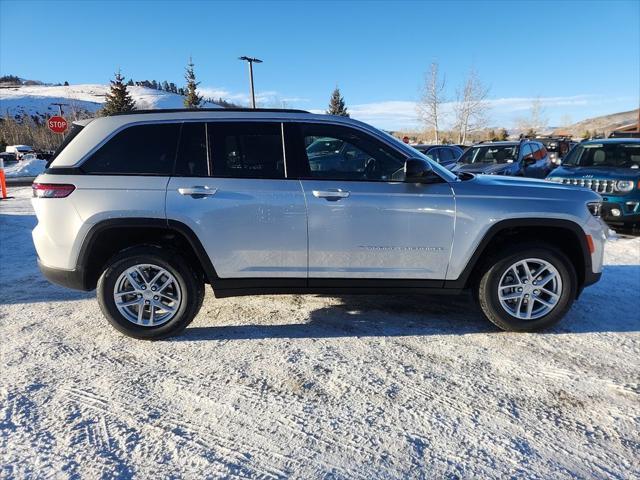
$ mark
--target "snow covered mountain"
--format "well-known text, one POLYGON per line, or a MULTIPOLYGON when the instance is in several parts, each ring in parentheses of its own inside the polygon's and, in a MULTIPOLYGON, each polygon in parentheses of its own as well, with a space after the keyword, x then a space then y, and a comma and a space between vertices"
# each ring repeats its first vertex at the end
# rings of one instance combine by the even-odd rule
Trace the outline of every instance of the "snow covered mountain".
MULTIPOLYGON (((63 113, 70 119, 86 116, 94 113, 101 108, 109 89, 109 85, 95 84, 82 84, 66 86, 50 86, 36 85, 10 86, 0 88, 0 116, 8 115, 13 116, 24 115, 46 117, 58 113, 58 107, 53 103, 63 103, 63 113)), ((138 86, 129 86, 128 90, 139 109, 183 108, 183 97, 174 93, 138 86)), ((203 106, 209 108, 223 108, 216 104, 207 102, 203 106)))

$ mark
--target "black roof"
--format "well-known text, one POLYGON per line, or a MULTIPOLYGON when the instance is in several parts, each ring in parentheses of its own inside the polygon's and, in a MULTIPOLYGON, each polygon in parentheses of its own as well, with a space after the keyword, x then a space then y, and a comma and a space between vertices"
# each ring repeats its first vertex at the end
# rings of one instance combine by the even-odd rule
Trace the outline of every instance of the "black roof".
POLYGON ((200 112, 256 112, 279 113, 311 113, 305 110, 293 109, 261 108, 200 108, 196 109, 178 108, 173 108, 171 109, 160 109, 134 110, 127 112, 123 112, 115 113, 109 116, 133 115, 140 114, 169 113, 200 112))

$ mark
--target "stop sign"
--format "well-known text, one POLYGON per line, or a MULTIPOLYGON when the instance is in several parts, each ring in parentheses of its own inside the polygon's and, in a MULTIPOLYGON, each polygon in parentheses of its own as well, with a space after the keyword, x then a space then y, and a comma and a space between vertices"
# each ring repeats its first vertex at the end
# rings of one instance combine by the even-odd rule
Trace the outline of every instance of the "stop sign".
POLYGON ((56 133, 63 133, 67 130, 68 124, 64 118, 60 116, 54 116, 48 119, 48 128, 52 131, 56 133))

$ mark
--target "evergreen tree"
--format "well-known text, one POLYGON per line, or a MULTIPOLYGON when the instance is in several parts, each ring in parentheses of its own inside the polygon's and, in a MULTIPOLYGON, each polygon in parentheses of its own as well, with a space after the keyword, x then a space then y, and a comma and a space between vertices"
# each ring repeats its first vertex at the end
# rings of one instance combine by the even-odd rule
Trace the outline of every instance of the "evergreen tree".
POLYGON ((69 85, 68 81, 65 81, 63 85, 65 86, 69 86, 69 85))
POLYGON ((100 113, 105 116, 117 113, 135 110, 135 102, 131 97, 127 91, 127 86, 124 82, 124 76, 118 71, 115 75, 115 79, 110 81, 111 84, 110 91, 106 96, 106 101, 100 113))
POLYGON ((158 84, 154 79, 151 83, 151 88, 154 89, 158 89, 158 84))
POLYGON ((132 79, 131 79, 127 82, 127 86, 134 86, 134 83, 132 79))
POLYGON ((186 68, 185 78, 187 82, 185 90, 186 92, 184 102, 184 107, 191 109, 195 109, 199 108, 202 102, 202 97, 197 94, 197 87, 200 82, 196 82, 196 78, 194 70, 194 65, 190 56, 189 62, 186 68))
POLYGON ((332 94, 330 99, 329 108, 326 114, 335 115, 348 117, 350 116, 345 105, 344 98, 341 96, 339 88, 338 89, 337 85, 332 94))
POLYGON ((164 82, 163 80, 162 87, 161 85, 162 90, 169 92, 170 91, 168 82, 165 80, 164 82))

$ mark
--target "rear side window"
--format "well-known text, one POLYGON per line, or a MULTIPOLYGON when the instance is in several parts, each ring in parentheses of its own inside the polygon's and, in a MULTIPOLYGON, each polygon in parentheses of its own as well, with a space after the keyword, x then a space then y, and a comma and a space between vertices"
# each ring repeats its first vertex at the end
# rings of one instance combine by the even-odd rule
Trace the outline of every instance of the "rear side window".
POLYGON ((206 123, 193 123, 189 122, 183 124, 180 136, 180 140, 178 148, 175 173, 177 176, 198 177, 204 177, 209 175, 206 132, 206 123))
POLYGON ((544 158, 547 154, 547 151, 544 145, 540 145, 540 149, 538 151, 534 152, 534 157, 537 159, 535 160, 540 160, 544 158))
POLYGON ((220 177, 245 178, 265 178, 278 179, 285 178, 285 171, 282 134, 280 123, 237 122, 221 123, 208 123, 208 131, 210 154, 213 166, 213 176, 220 177))
POLYGON ((171 124, 153 124, 133 126, 119 132, 93 154, 80 168, 87 173, 95 173, 133 175, 171 175, 174 165, 180 124, 175 123, 171 124))

